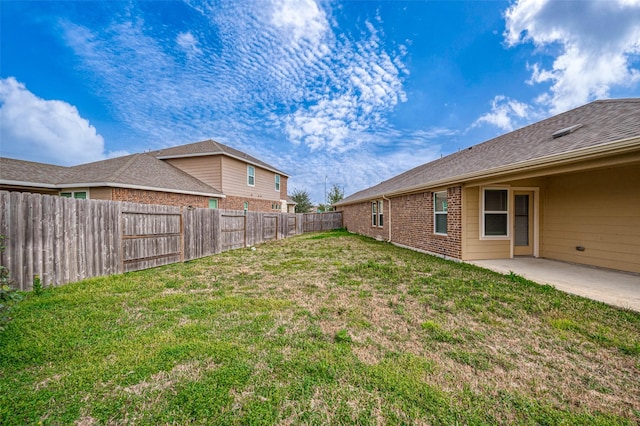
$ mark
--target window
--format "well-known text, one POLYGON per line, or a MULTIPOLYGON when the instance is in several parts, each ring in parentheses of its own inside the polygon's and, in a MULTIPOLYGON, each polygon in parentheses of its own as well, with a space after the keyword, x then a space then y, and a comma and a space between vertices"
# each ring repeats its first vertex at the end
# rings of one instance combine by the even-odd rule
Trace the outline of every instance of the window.
POLYGON ((484 237, 508 237, 508 189, 484 189, 483 198, 482 221, 484 237))
POLYGON ((434 192, 434 232, 438 234, 447 235, 447 217, 448 209, 447 198, 447 194, 446 190, 441 192, 434 192))
POLYGON ((276 174, 275 177, 275 191, 280 191, 280 175, 276 174))
POLYGON ((371 213, 372 211, 372 227, 383 227, 384 222, 383 217, 383 200, 373 201, 371 204, 372 208, 371 213))
POLYGON ((244 209, 245 211, 249 209, 249 204, 248 202, 244 202, 244 209))
POLYGON ((247 166, 247 182, 248 186, 255 186, 255 167, 253 166, 247 166))
POLYGON ((60 195, 62 197, 72 198, 79 199, 87 199, 87 192, 85 191, 73 191, 71 192, 61 192, 60 195))
POLYGON ((209 199, 209 208, 212 209, 217 209, 218 207, 218 200, 216 199, 209 199))

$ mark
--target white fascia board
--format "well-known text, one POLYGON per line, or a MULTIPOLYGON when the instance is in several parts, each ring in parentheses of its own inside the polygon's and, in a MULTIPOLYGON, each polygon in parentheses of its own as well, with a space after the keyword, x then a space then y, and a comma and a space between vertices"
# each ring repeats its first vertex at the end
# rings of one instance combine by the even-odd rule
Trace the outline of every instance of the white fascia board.
POLYGON ((175 189, 151 187, 138 185, 104 182, 99 182, 95 183, 83 183, 61 184, 55 187, 61 189, 67 188, 94 187, 117 187, 121 188, 145 190, 161 192, 165 192, 209 197, 216 198, 226 198, 225 194, 213 193, 209 193, 194 191, 188 191, 175 189))
POLYGON ((34 182, 16 181, 0 179, 0 184, 17 186, 34 187, 38 187, 50 189, 56 189, 59 187, 55 184, 41 183, 34 182))
POLYGON ((630 152, 640 149, 640 137, 636 136, 608 143, 563 153, 546 156, 514 163, 490 169, 486 169, 435 181, 403 188, 398 190, 386 192, 366 198, 356 200, 346 203, 337 205, 346 205, 362 203, 369 199, 401 195, 454 184, 460 184, 470 180, 481 178, 488 178, 536 169, 562 165, 630 152))

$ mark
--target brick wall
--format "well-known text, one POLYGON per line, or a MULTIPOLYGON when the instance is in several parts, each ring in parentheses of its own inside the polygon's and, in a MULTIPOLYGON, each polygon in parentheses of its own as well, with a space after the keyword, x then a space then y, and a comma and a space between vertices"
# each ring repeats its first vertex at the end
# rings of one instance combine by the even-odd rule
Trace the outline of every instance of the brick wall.
POLYGON ((280 197, 281 200, 287 200, 288 198, 288 178, 286 177, 281 175, 280 197))
POLYGON ((131 189, 125 188, 112 188, 112 200, 117 201, 122 201, 149 204, 155 204, 175 206, 191 206, 199 208, 208 208, 209 197, 193 195, 172 193, 146 190, 131 189))
POLYGON ((387 240, 388 238, 388 202, 383 200, 384 205, 383 228, 372 226, 372 212, 371 201, 361 203, 347 206, 339 207, 338 210, 343 212, 343 223, 348 231, 368 236, 373 238, 387 240))
POLYGON ((371 227, 371 201, 342 207, 344 225, 349 231, 375 238, 387 240, 389 236, 388 226, 391 222, 391 238, 394 243, 459 259, 462 255, 462 187, 448 187, 447 192, 448 211, 447 218, 447 235, 435 235, 434 230, 433 201, 433 192, 426 192, 391 198, 391 202, 384 200, 384 228, 371 227), (391 216, 389 221, 389 204, 391 204, 391 216))
POLYGON ((280 201, 241 197, 227 196, 225 198, 220 200, 219 208, 233 210, 244 210, 244 202, 249 202, 249 211, 266 212, 281 212, 281 209, 274 210, 272 206, 276 204, 279 206, 281 205, 280 201))

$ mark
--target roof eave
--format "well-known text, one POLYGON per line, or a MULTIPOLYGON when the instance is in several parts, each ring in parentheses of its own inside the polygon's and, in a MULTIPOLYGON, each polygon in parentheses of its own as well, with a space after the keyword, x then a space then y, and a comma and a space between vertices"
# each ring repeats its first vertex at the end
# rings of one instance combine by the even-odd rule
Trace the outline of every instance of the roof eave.
POLYGON ((372 199, 382 197, 397 196, 435 188, 482 178, 490 178, 523 171, 545 168, 619 154, 636 150, 640 148, 640 135, 608 143, 559 154, 552 155, 510 164, 505 166, 473 172, 427 183, 412 186, 393 191, 385 192, 370 196, 361 198, 343 203, 336 203, 336 206, 341 206, 360 203, 372 199))
POLYGON ((0 184, 7 185, 18 186, 33 187, 37 187, 51 189, 56 189, 59 187, 55 185, 57 184, 44 183, 21 181, 8 180, 0 179, 0 184))
POLYGON ((132 189, 145 190, 161 192, 166 192, 180 194, 194 195, 201 196, 219 198, 227 198, 224 194, 212 192, 206 192, 185 190, 166 188, 154 187, 139 185, 109 182, 78 182, 74 183, 70 183, 60 184, 55 187, 59 189, 72 188, 77 188, 108 187, 112 187, 132 189))

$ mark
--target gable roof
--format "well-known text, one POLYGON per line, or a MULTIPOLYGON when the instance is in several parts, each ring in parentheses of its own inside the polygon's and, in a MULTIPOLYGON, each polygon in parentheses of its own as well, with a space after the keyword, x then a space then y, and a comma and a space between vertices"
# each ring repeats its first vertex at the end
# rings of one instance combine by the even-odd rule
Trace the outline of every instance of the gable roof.
POLYGON ((640 99, 621 99, 617 100, 600 100, 549 118, 417 167, 371 187, 355 193, 335 204, 343 205, 445 184, 464 181, 504 171, 515 171, 536 166, 542 167, 552 161, 580 157, 594 151, 604 152, 615 149, 614 144, 621 143, 640 149, 640 99))
POLYGON ((0 183, 28 186, 37 186, 49 188, 94 187, 105 186, 178 193, 216 197, 224 197, 220 191, 163 161, 156 159, 152 154, 136 154, 70 167, 65 167, 5 158, 0 158, 0 183))
POLYGON ((147 153, 140 153, 71 167, 70 171, 60 183, 62 187, 81 184, 87 186, 113 186, 184 193, 193 195, 216 196, 223 195, 220 191, 208 185, 185 172, 147 153))
POLYGON ((191 157, 214 155, 223 155, 240 160, 247 163, 269 170, 287 177, 289 177, 287 174, 264 162, 243 152, 210 139, 204 141, 172 147, 151 152, 150 154, 161 160, 176 158, 191 157))

